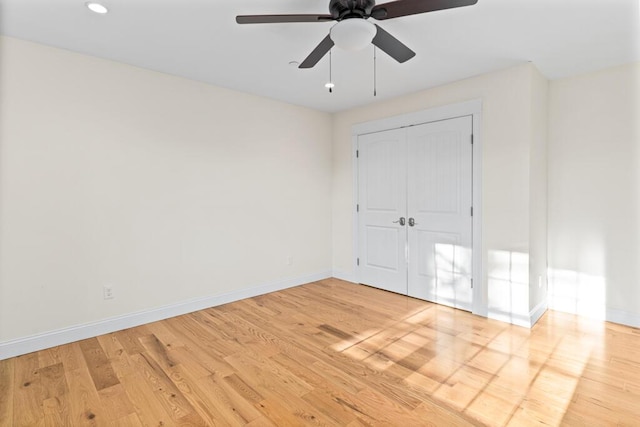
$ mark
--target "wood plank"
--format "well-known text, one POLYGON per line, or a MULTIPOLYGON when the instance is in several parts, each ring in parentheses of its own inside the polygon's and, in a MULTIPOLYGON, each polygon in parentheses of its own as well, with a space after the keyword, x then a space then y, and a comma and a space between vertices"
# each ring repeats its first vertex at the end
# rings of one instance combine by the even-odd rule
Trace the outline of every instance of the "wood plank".
POLYGON ((74 342, 66 345, 60 346, 57 351, 58 356, 63 364, 65 371, 70 371, 78 369, 82 369, 86 368, 86 363, 78 342, 74 342))
POLYGON ((182 347, 185 345, 178 336, 171 331, 167 326, 165 322, 153 322, 153 323, 145 325, 150 332, 169 348, 173 348, 182 347))
POLYGON ((118 339, 116 334, 110 334, 97 337, 98 340, 115 373, 119 380, 123 377, 128 375, 134 372, 136 368, 134 364, 131 360, 128 354, 118 339))
POLYGON ((42 368, 53 365, 63 362, 60 353, 60 346, 47 349, 38 352, 39 366, 42 368))
POLYGON ((131 414, 135 414, 135 409, 127 394, 124 386, 120 383, 100 390, 97 392, 104 410, 105 415, 109 420, 128 419, 131 414))
POLYGON ((104 410, 94 383, 87 367, 64 372, 69 387, 68 398, 69 417, 73 426, 97 425, 108 422, 108 420, 104 413, 104 410))
POLYGON ((459 413, 453 412, 440 406, 425 403, 418 406, 412 413, 419 418, 423 426, 432 426, 437 427, 441 426, 456 427, 465 427, 477 425, 482 425, 469 417, 465 417, 459 413))
MULTIPOLYGON (((189 371, 182 365, 177 365, 171 377, 177 387, 183 394, 193 407, 201 419, 208 425, 224 425, 228 423, 229 415, 229 411, 233 412, 234 407, 226 403, 227 399, 218 400, 216 394, 209 391, 207 382, 203 383, 208 378, 199 378, 193 377, 189 371)), ((251 403, 241 398, 239 399, 243 401, 239 404, 251 405, 251 403)), ((243 419, 251 419, 251 416, 243 415, 239 415, 243 419)))
POLYGON ((15 390, 14 377, 14 367, 17 359, 11 358, 12 359, 0 360, 0 427, 8 427, 13 425, 14 388, 15 390))
POLYGON ((246 424, 246 427, 279 427, 277 426, 267 418, 263 416, 260 416, 260 417, 246 424))
MULTIPOLYGON (((271 399, 266 399, 257 404, 257 407, 268 419, 278 426, 286 426, 295 427, 308 425, 305 419, 301 418, 295 413, 285 406, 277 399, 269 400, 271 399)), ((307 419, 311 417, 306 416, 307 419)))
POLYGON ((285 399, 291 396, 301 396, 311 391, 313 387, 272 360, 255 354, 247 353, 239 353, 225 357, 225 360, 235 368, 242 379, 249 384, 261 394, 267 393, 274 393, 285 399))
POLYGON ((121 418, 111 421, 107 424, 111 427, 142 427, 144 426, 141 422, 137 414, 134 413, 121 418))
POLYGON ((338 398, 335 397, 333 393, 320 389, 318 389, 304 395, 302 399, 309 403, 313 407, 317 408, 319 411, 332 420, 335 425, 347 425, 356 420, 357 416, 352 409, 340 404, 338 398))
POLYGON ((20 356, 14 359, 14 374, 15 376, 13 397, 13 425, 18 426, 37 425, 43 423, 44 415, 42 404, 43 396, 40 378, 38 374, 39 366, 39 361, 37 353, 31 353, 26 355, 20 356))
POLYGON ((119 384, 119 381, 107 356, 101 346, 97 338, 92 338, 86 340, 80 341, 79 345, 84 357, 92 379, 95 385, 97 391, 119 384))
POLYGON ((146 350, 147 353, 153 356, 154 360, 165 370, 169 370, 177 365, 177 362, 173 358, 173 352, 171 346, 168 346, 159 340, 154 334, 138 339, 146 350))
POLYGON ((235 392, 241 396, 247 401, 253 404, 255 404, 265 399, 261 394, 255 390, 244 381, 235 373, 232 374, 224 377, 224 379, 231 388, 235 390, 235 392))
POLYGON ((114 333, 122 346, 129 355, 139 354, 145 351, 144 347, 142 345, 139 341, 140 337, 148 336, 150 333, 146 327, 147 326, 139 326, 139 327, 122 330, 114 333))
POLYGON ((189 402, 168 375, 162 368, 151 356, 146 353, 142 353, 131 356, 131 359, 136 363, 138 370, 145 382, 148 390, 154 394, 156 399, 164 409, 167 414, 176 422, 182 418, 191 415, 195 410, 189 402))
POLYGON ((214 374, 209 377, 200 379, 197 383, 204 396, 207 396, 211 406, 224 418, 225 424, 232 425, 243 425, 248 423, 259 417, 260 413, 255 407, 253 403, 244 399, 244 395, 237 392, 225 379, 214 374))
POLYGON ((256 418, 252 415, 248 415, 244 410, 246 408, 251 411, 251 403, 241 397, 237 399, 225 397, 219 400, 216 393, 219 389, 215 388, 213 394, 209 388, 208 378, 194 378, 182 365, 178 365, 175 369, 171 377, 178 388, 195 409, 200 418, 208 425, 223 425, 228 424, 229 413, 234 411, 237 400, 240 400, 239 405, 244 405, 241 409, 240 418, 246 420, 256 418), (230 399, 233 403, 229 403, 230 399))
POLYGON ((43 401, 44 421, 44 425, 53 427, 56 426, 69 426, 74 425, 73 423, 68 395, 62 395, 49 398, 43 401))
POLYGON ((40 378, 42 391, 42 396, 43 400, 64 395, 68 392, 68 388, 64 372, 64 367, 62 363, 57 363, 57 364, 38 369, 38 374, 40 378))
POLYGON ((149 388, 142 374, 134 372, 121 378, 121 382, 125 388, 129 400, 133 405, 137 415, 142 425, 149 426, 166 426, 175 424, 163 405, 161 404, 153 390, 149 388))

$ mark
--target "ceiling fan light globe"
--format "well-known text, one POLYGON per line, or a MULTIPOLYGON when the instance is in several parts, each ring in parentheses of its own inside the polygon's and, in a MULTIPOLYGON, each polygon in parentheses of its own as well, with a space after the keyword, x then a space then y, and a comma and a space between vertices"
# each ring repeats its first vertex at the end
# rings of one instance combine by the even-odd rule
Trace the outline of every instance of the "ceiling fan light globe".
POLYGON ((104 14, 108 13, 108 9, 103 5, 99 3, 91 1, 89 1, 85 3, 85 4, 88 9, 98 14, 104 14))
POLYGON ((340 48, 349 51, 355 51, 363 49, 369 45, 375 36, 377 31, 375 26, 364 19, 359 18, 343 19, 332 27, 330 33, 331 40, 340 48))

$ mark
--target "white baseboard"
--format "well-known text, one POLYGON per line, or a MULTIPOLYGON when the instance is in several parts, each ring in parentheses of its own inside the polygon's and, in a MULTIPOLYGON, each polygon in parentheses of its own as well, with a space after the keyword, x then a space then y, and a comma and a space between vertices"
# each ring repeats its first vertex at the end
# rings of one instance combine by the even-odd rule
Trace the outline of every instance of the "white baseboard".
POLYGON ((342 280, 347 281, 353 283, 358 283, 357 279, 355 278, 355 274, 351 272, 346 272, 338 270, 333 270, 333 277, 342 280))
POLYGON ((489 308, 486 317, 491 319, 513 324, 514 325, 530 328, 531 326, 531 320, 529 316, 522 314, 511 313, 489 308))
POLYGON ((531 327, 537 323, 537 322, 547 310, 547 301, 548 300, 544 299, 531 310, 529 315, 530 321, 530 326, 528 327, 531 327))
POLYGON ((548 308, 551 310, 572 314, 596 320, 606 321, 632 327, 640 328, 640 313, 634 313, 616 309, 599 306, 592 310, 578 308, 579 304, 571 299, 563 300, 549 298, 549 304, 548 308))
POLYGON ((640 314, 635 313, 631 313, 620 310, 614 309, 606 309, 606 320, 610 322, 621 324, 637 328, 640 328, 640 314))
POLYGON ((216 306, 316 281, 332 277, 330 270, 305 276, 276 281, 249 288, 218 295, 193 299, 151 309, 69 327, 0 343, 0 360, 29 353, 40 350, 129 328, 173 317, 216 306))
POLYGON ((543 300, 538 304, 527 314, 523 314, 507 312, 493 308, 488 309, 486 317, 496 320, 513 324, 519 326, 530 328, 540 319, 547 309, 547 301, 543 300))

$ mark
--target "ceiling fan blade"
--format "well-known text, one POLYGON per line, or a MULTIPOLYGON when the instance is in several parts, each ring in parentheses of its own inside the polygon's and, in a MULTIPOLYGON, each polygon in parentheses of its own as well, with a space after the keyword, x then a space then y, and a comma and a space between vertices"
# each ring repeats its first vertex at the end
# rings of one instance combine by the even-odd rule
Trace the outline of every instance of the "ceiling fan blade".
POLYGON ((327 35, 319 44, 299 66, 298 68, 311 68, 317 64, 326 54, 334 46, 334 42, 331 40, 330 35, 327 35))
POLYGON ((377 30, 376 36, 373 38, 372 43, 400 63, 403 63, 415 56, 415 53, 400 41, 377 25, 373 24, 376 26, 377 30))
POLYGON ((332 15, 293 14, 289 15, 240 15, 236 16, 236 22, 239 24, 249 24, 272 23, 286 23, 309 22, 324 22, 333 20, 332 15))
POLYGON ((398 0, 386 3, 377 5, 372 9, 371 17, 378 20, 382 20, 423 13, 472 5, 476 4, 478 0, 398 0))

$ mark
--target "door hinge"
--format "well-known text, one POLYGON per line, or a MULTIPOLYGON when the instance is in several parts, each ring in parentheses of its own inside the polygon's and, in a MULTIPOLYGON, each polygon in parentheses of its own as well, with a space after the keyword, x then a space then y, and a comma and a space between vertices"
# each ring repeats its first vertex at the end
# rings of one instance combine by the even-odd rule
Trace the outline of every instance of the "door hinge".
POLYGON ((473 278, 471 278, 470 283, 471 283, 471 287, 473 290, 473 278))
POLYGON ((474 142, 474 136, 475 135, 471 134, 471 142, 472 146, 474 142))
POLYGON ((356 150, 356 157, 359 158, 359 150, 356 150))
POLYGON ((470 213, 473 218, 473 207, 470 208, 470 213))
POLYGON ((356 205, 357 211, 358 213, 359 211, 359 204, 356 205))
POLYGON ((357 264, 359 267, 360 262, 359 258, 357 258, 357 264))

